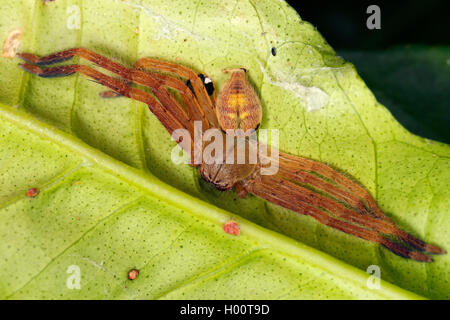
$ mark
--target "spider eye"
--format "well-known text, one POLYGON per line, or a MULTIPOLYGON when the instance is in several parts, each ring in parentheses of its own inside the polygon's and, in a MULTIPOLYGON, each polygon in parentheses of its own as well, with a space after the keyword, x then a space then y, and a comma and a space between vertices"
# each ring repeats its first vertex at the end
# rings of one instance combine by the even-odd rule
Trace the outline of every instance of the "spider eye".
POLYGON ((244 71, 246 73, 247 73, 247 69, 243 67, 239 68, 244 71))
POLYGON ((205 74, 198 74, 198 76, 201 80, 209 96, 210 96, 214 93, 215 87, 214 89, 214 85, 212 81, 209 77, 204 75, 205 74))

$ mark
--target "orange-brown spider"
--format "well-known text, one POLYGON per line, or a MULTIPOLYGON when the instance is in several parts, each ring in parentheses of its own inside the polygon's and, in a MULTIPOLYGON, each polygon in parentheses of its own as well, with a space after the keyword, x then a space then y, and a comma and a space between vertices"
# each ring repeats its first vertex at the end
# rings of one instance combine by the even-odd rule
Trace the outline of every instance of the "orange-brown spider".
MULTIPOLYGON (((133 68, 128 68, 87 49, 74 48, 44 57, 26 53, 18 54, 26 63, 20 65, 24 70, 42 77, 66 76, 78 72, 111 89, 113 92, 103 92, 102 96, 122 95, 146 103, 151 111, 171 134, 177 129, 183 128, 189 131, 191 137, 194 136, 194 121, 201 121, 203 131, 210 128, 227 129, 248 128, 256 130, 261 118, 261 107, 257 96, 247 81, 245 68, 231 70, 232 74, 216 101, 214 90, 208 93, 203 76, 184 66, 151 58, 141 58, 133 68), (108 76, 86 65, 67 65, 45 68, 39 66, 52 64, 70 59, 75 56, 79 56, 119 76, 119 79, 108 76), (128 85, 132 82, 151 88, 151 94, 128 85), (180 93, 183 103, 170 94, 167 87, 180 93)), ((250 193, 256 196, 301 214, 309 215, 321 223, 331 227, 366 240, 379 243, 397 255, 423 262, 432 262, 431 258, 425 254, 444 254, 444 250, 438 247, 424 242, 399 228, 390 218, 383 214, 373 198, 362 186, 325 164, 317 161, 280 152, 277 164, 279 169, 275 175, 262 175, 263 162, 238 164, 208 164, 204 162, 192 165, 200 167, 201 177, 223 191, 234 187, 240 196, 250 193)), ((195 155, 192 146, 189 151, 181 141, 177 141, 191 156, 192 160, 195 155)), ((226 135, 225 131, 220 131, 224 140, 226 135)))

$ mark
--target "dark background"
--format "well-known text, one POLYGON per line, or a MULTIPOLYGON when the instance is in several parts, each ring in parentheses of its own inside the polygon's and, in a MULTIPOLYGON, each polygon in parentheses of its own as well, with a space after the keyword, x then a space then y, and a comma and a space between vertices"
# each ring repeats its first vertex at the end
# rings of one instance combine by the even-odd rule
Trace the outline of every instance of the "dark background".
POLYGON ((338 54, 354 64, 358 72, 375 95, 407 129, 418 135, 450 144, 450 114, 449 110, 450 94, 450 1, 444 0, 350 1, 346 0, 330 1, 296 1, 288 0, 287 2, 298 11, 302 19, 312 23, 338 54), (366 26, 366 20, 370 15, 365 12, 370 4, 377 4, 381 10, 381 30, 369 30, 366 26))
POLYGON ((287 2, 298 11, 302 19, 313 24, 325 38, 334 49, 383 49, 402 44, 425 44, 429 45, 450 44, 450 0, 412 0, 370 1, 358 0, 350 1, 346 0, 328 1, 315 0, 303 1, 296 1, 288 0, 287 2), (369 15, 366 13, 367 7, 372 4, 378 5, 381 10, 381 30, 370 30, 366 28, 366 21, 369 15))

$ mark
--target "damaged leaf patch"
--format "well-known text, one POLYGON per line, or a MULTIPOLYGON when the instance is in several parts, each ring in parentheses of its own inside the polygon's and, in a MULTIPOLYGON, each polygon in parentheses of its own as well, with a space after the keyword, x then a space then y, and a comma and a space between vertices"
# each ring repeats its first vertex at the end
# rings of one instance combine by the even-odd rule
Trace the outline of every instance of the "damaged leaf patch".
POLYGON ((23 31, 19 27, 19 29, 12 30, 4 41, 2 52, 3 57, 11 59, 15 57, 16 55, 17 50, 20 45, 20 42, 23 31))

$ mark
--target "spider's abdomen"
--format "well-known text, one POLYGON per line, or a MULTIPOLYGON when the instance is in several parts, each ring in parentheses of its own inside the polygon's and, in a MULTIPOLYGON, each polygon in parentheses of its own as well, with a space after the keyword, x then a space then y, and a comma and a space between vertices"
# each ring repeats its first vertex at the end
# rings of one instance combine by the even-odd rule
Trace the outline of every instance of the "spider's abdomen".
POLYGON ((258 128, 262 118, 262 110, 260 101, 255 91, 248 81, 245 69, 237 69, 232 71, 230 79, 226 82, 224 87, 217 98, 216 107, 216 112, 219 124, 224 131, 230 129, 236 130, 241 129, 245 131, 258 128))

